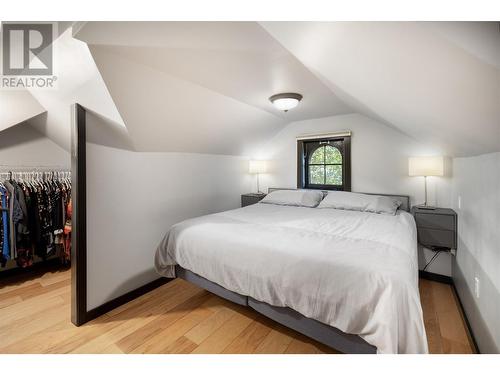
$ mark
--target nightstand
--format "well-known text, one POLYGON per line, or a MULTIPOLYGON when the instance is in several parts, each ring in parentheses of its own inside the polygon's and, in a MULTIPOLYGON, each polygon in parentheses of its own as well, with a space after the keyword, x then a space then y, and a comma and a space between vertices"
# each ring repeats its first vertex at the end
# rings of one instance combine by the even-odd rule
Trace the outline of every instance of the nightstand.
POLYGON ((457 247, 457 215, 455 211, 448 208, 424 209, 414 206, 411 210, 416 222, 418 237, 418 242, 422 245, 433 250, 456 249, 457 247))
POLYGON ((264 193, 248 193, 246 194, 242 194, 241 197, 241 206, 243 207, 257 203, 265 197, 267 195, 264 193))

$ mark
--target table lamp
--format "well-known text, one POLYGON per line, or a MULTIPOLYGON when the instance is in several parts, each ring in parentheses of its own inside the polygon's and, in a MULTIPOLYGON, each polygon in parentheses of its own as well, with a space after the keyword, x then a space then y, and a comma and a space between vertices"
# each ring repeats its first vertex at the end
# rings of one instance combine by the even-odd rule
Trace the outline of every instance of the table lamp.
POLYGON ((260 194, 264 194, 260 191, 259 182, 259 175, 262 173, 266 173, 267 168, 266 167, 266 162, 262 160, 250 160, 249 163, 249 173, 252 174, 256 174, 257 176, 257 193, 260 194))
POLYGON ((427 176, 444 176, 444 160, 442 156, 434 156, 430 157, 409 157, 409 176, 424 176, 425 196, 425 200, 423 205, 417 206, 422 209, 435 209, 435 207, 429 206, 427 204, 427 176))

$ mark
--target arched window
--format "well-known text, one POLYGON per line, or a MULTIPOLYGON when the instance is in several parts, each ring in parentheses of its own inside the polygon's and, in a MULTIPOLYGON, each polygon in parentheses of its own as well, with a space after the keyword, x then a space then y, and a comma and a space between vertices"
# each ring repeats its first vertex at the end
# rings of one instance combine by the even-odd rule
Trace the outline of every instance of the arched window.
POLYGON ((319 147, 310 155, 308 163, 309 184, 320 185, 331 185, 340 186, 343 184, 342 171, 342 155, 338 148, 330 145, 324 145, 319 147))
POLYGON ((341 190, 350 191, 350 137, 345 137, 339 138, 331 138, 298 140, 298 187, 305 188, 312 188, 330 190, 341 190))

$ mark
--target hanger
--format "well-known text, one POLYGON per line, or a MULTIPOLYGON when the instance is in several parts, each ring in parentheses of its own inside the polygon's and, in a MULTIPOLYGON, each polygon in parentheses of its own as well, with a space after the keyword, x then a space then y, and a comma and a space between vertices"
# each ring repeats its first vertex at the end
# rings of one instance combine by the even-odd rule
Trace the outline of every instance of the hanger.
POLYGON ((5 187, 4 181, 8 181, 11 182, 16 181, 34 188, 60 188, 62 184, 67 190, 71 190, 71 172, 66 170, 59 170, 55 169, 51 170, 40 169, 43 167, 35 167, 23 166, 19 168, 29 168, 32 170, 9 170, 0 172, 0 186, 5 187))

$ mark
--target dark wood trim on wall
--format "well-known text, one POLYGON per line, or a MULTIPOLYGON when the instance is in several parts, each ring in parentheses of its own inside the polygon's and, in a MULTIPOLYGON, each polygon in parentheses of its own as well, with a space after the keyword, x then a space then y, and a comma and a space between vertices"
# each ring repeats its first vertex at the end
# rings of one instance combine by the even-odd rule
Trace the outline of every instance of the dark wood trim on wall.
POLYGON ((76 103, 73 107, 72 140, 71 149, 72 189, 72 252, 71 257, 72 261, 71 276, 71 319, 74 324, 79 326, 88 321, 87 316, 87 281, 86 236, 87 232, 86 227, 86 110, 80 105, 76 103))
POLYGON ((151 282, 103 304, 89 311, 87 309, 87 222, 86 157, 86 146, 87 142, 86 135, 86 111, 84 107, 78 104, 74 104, 72 110, 71 159, 72 183, 72 234, 71 275, 71 322, 77 326, 81 325, 164 284, 173 279, 159 278, 151 282))
POLYGON ((298 139, 297 144, 297 188, 299 189, 305 186, 305 177, 304 172, 302 167, 305 162, 304 142, 298 139))
POLYGON ((345 162, 346 167, 345 170, 345 191, 351 192, 351 136, 344 138, 345 162))
POLYGON ((455 299, 457 300, 460 307, 460 311, 463 318, 465 322, 467 327, 468 333, 476 354, 480 354, 479 346, 478 346, 472 327, 465 311, 464 306, 459 296, 458 291, 454 282, 451 283, 453 290, 455 299))
POLYGON ((94 319, 110 311, 147 293, 156 288, 165 284, 173 279, 161 277, 150 282, 142 286, 127 293, 105 303, 87 312, 87 317, 89 321, 94 319))
POLYGON ((419 276, 420 278, 447 284, 452 285, 453 285, 453 281, 451 277, 449 276, 438 274, 432 273, 427 271, 419 270, 419 276))
POLYGON ((468 331, 467 333, 470 338, 471 343, 476 354, 480 354, 479 348, 476 340, 471 326, 465 310, 461 300, 457 291, 455 283, 452 277, 420 270, 419 271, 419 278, 425 279, 450 285, 452 287, 454 296, 459 305, 460 313, 466 325, 468 331))

